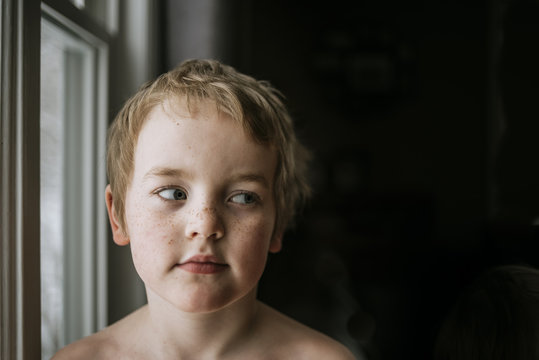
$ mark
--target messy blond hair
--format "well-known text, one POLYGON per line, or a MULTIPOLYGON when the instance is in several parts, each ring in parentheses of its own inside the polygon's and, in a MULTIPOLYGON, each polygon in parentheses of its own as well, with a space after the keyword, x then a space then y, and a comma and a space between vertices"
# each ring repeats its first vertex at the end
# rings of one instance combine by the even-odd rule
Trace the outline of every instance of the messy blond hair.
POLYGON ((276 218, 275 231, 282 232, 291 223, 298 208, 309 195, 310 191, 306 178, 306 165, 308 158, 308 153, 295 136, 292 119, 282 101, 282 95, 266 81, 259 81, 215 60, 188 60, 153 81, 142 86, 137 93, 127 101, 110 126, 108 134, 107 170, 115 208, 121 228, 126 231, 125 214, 125 196, 133 174, 135 149, 139 133, 152 110, 166 101, 184 98, 190 108, 198 102, 208 100, 214 102, 218 109, 238 121, 249 136, 258 143, 270 146, 276 149, 278 159, 274 182, 274 197, 276 205, 276 218))

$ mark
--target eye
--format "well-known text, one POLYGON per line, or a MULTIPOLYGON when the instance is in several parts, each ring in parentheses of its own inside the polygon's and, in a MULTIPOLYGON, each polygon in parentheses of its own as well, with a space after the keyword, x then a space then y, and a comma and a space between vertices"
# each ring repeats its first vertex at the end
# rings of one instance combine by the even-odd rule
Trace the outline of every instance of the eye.
POLYGON ((232 196, 231 201, 235 203, 242 204, 250 204, 254 203, 258 201, 258 197, 256 194, 248 192, 242 192, 242 193, 232 196))
POLYGON ((186 200, 187 196, 184 190, 178 189, 170 188, 172 189, 165 189, 158 192, 158 195, 163 198, 167 200, 186 200))

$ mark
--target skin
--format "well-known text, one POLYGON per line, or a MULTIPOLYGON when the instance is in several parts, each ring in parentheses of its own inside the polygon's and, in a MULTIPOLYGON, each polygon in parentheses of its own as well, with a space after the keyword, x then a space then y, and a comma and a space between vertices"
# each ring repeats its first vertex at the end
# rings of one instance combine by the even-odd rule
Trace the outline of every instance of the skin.
POLYGON ((271 149, 254 143, 243 135, 243 131, 233 120, 214 112, 212 107, 202 107, 197 119, 190 119, 183 109, 170 109, 166 112, 158 106, 140 133, 136 150, 134 173, 126 198, 127 236, 118 235, 115 240, 121 244, 130 243, 135 268, 146 285, 148 297, 166 301, 181 311, 198 313, 215 311, 245 296, 253 291, 263 271, 269 251, 278 252, 281 246, 281 236, 272 236, 275 220, 275 207, 272 194, 272 181, 276 165, 276 156, 271 149), (213 256, 217 262, 224 265, 224 270, 214 274, 194 274, 176 266, 197 255, 213 256))
POLYGON ((276 167, 275 149, 253 142, 234 120, 218 112, 212 103, 201 103, 192 115, 182 102, 156 107, 141 130, 136 147, 133 176, 126 194, 125 230, 119 224, 110 187, 105 192, 114 241, 119 245, 130 245, 135 268, 145 284, 148 297, 147 305, 107 328, 67 347, 57 354, 56 358, 203 359, 272 359, 276 358, 313 359, 353 359, 351 353, 337 342, 288 318, 256 300, 256 287, 264 269, 269 252, 278 252, 281 248, 281 234, 275 231, 275 205, 273 197, 273 180, 276 167))

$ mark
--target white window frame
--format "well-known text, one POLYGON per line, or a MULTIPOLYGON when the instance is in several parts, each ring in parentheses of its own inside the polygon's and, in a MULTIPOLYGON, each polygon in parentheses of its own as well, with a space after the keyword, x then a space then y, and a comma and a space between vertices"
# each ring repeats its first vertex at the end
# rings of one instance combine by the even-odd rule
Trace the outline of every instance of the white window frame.
MULTIPOLYGON (((121 11, 123 20, 119 23, 108 19, 105 25, 95 29, 96 22, 64 0, 0 0, 0 203, 0 359, 20 360, 41 358, 40 219, 40 42, 42 3, 75 26, 88 30, 105 43, 109 33, 116 45, 108 51, 114 56, 110 97, 112 113, 117 111, 122 102, 144 82, 157 75, 158 40, 155 32, 158 4, 152 0, 105 0, 108 7, 114 2, 113 10, 121 11), (120 52, 118 44, 123 44, 120 52)), ((106 281, 102 281, 103 290, 98 298, 98 329, 106 325, 107 312, 116 318, 144 303, 144 288, 133 270, 128 248, 108 253, 117 268, 111 282, 111 273, 107 274, 106 259, 96 278, 109 280, 109 290, 113 291, 106 297, 106 281)), ((107 116, 110 110, 104 102, 109 100, 103 97, 100 116, 107 116)), ((107 74, 100 73, 100 84, 109 80, 107 74)), ((88 9, 91 13, 97 9, 88 9)), ((107 221, 101 217, 98 221, 107 221)))
MULTIPOLYGON (((100 160, 104 158, 106 129, 108 77, 108 34, 79 12, 66 0, 0 0, 0 140, 0 235, 0 358, 21 360, 41 358, 40 224, 40 37, 42 12, 70 27, 99 49, 97 59, 99 63, 98 88, 95 94, 98 111, 99 125, 96 130, 97 148, 101 150, 96 156, 100 160)), ((98 254, 94 273, 90 274, 90 281, 96 284, 95 304, 89 309, 93 332, 107 324, 107 295, 106 218, 102 204, 94 202, 96 218, 94 238, 99 238, 94 254, 98 254)), ((96 187, 105 188, 104 166, 93 179, 96 187)))
MULTIPOLYGON (((80 168, 81 172, 75 181, 65 178, 66 189, 77 190, 73 187, 81 186, 81 197, 65 196, 64 203, 66 211, 64 220, 67 240, 72 239, 64 249, 65 272, 64 285, 64 333, 60 336, 63 346, 106 327, 108 318, 107 285, 107 222, 106 208, 102 199, 106 184, 105 159, 108 99, 108 77, 109 41, 107 31, 96 24, 68 1, 63 1, 43 1, 42 6, 42 15, 48 22, 81 39, 95 50, 95 58, 85 60, 87 65, 94 64, 91 73, 80 73, 85 79, 79 84, 74 84, 74 89, 82 85, 82 91, 91 104, 67 104, 68 133, 66 140, 70 142, 72 138, 81 140, 80 145, 84 159, 70 157, 68 149, 66 168, 80 168), (87 106, 85 111, 78 117, 83 105, 87 106), (90 84, 95 83, 95 88, 90 84)), ((75 142, 70 146, 78 146, 75 142)))

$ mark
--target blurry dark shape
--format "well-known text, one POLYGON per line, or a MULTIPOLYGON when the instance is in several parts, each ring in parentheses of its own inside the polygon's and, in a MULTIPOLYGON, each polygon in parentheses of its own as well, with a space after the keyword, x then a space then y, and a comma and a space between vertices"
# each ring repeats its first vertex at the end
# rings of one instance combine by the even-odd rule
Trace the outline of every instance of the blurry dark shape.
POLYGON ((403 35, 400 27, 403 20, 398 12, 389 12, 382 8, 359 9, 347 3, 350 7, 333 7, 324 11, 319 10, 315 16, 321 17, 314 22, 311 39, 310 73, 312 77, 323 91, 327 102, 347 114, 354 114, 349 121, 366 121, 371 116, 377 116, 389 112, 397 107, 405 97, 414 93, 414 85, 409 80, 416 77, 415 68, 416 57, 415 50, 403 35))
POLYGON ((374 318, 368 313, 364 311, 359 310, 353 314, 349 320, 348 325, 348 330, 351 336, 363 346, 367 346, 372 340, 376 327, 376 323, 374 318))
POLYGON ((500 77, 504 113, 505 129, 498 157, 498 172, 499 212, 498 216, 504 218, 506 222, 530 225, 539 214, 539 167, 536 161, 539 157, 539 108, 536 104, 539 97, 539 32, 539 3, 535 1, 524 0, 511 2, 505 14, 500 77))
POLYGON ((248 1, 238 0, 232 0, 224 2, 216 0, 168 0, 164 3, 165 11, 165 31, 168 35, 166 41, 165 68, 170 69, 185 59, 202 58, 209 58, 219 60, 237 67, 241 61, 244 51, 241 45, 249 36, 250 31, 245 23, 250 17, 244 13, 249 13, 250 5, 248 1))
POLYGON ((537 137, 539 133, 539 109, 536 104, 539 94, 539 49, 536 45, 539 41, 539 2, 531 0, 503 1, 502 41, 499 74, 501 102, 502 135, 496 156, 494 209, 489 231, 489 245, 507 262, 523 261, 534 266, 538 266, 539 245, 537 227, 533 226, 539 216, 539 167, 536 160, 539 156, 539 142, 537 137))
POLYGON ((346 196, 359 193, 366 190, 370 182, 371 163, 370 154, 366 151, 357 145, 342 145, 336 146, 331 155, 334 160, 322 160, 330 164, 326 169, 327 175, 326 187, 328 186, 341 196, 346 196))
POLYGON ((395 65, 391 60, 387 54, 381 53, 364 53, 362 54, 357 54, 350 60, 348 77, 351 85, 357 93, 389 93, 394 86, 394 69, 395 65))
POLYGON ((487 271, 475 281, 467 291, 463 293, 446 319, 439 334, 435 350, 435 360, 456 360, 509 359, 513 360, 528 359, 538 359, 539 353, 539 271, 527 266, 510 265, 493 268, 487 271))

